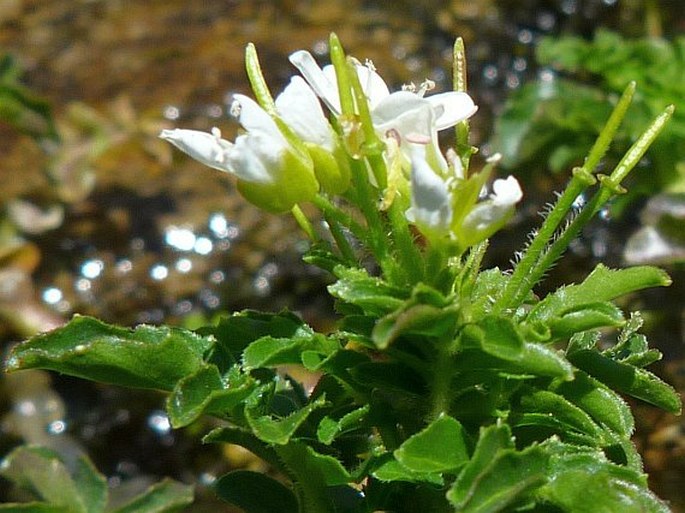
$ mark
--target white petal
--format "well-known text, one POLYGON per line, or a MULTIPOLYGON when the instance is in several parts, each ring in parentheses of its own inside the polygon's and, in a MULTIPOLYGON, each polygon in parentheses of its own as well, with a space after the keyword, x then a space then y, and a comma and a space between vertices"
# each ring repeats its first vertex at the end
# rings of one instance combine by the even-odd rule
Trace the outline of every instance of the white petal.
POLYGON ((292 53, 289 58, 292 64, 297 68, 314 91, 334 114, 339 115, 341 111, 337 84, 335 79, 331 80, 328 73, 324 73, 318 65, 313 56, 307 51, 302 50, 292 53))
POLYGON ((334 151, 334 142, 332 134, 332 128, 325 117, 320 102, 315 94, 302 77, 294 75, 288 85, 275 101, 277 113, 293 130, 298 136, 306 142, 312 143, 322 147, 329 151, 334 151))
POLYGON ((445 233, 449 230, 452 218, 452 209, 450 203, 450 197, 447 185, 433 170, 428 164, 420 151, 414 151, 412 155, 411 184, 411 207, 406 214, 410 221, 416 223, 419 227, 432 232, 445 233))
POLYGON ((403 137, 412 134, 422 135, 430 138, 434 130, 435 115, 430 103, 415 94, 408 91, 398 91, 389 95, 379 103, 372 112, 372 117, 375 128, 383 135, 390 130, 395 130, 403 137))
POLYGON ((380 75, 372 68, 370 64, 364 66, 360 65, 356 66, 358 77, 362 88, 368 100, 369 106, 370 109, 374 109, 381 101, 390 95, 390 93, 387 85, 380 75))
POLYGON ((274 183, 277 179, 276 175, 281 165, 284 148, 265 133, 260 131, 255 131, 237 137, 233 148, 227 155, 227 164, 231 173, 240 179, 251 183, 270 184, 274 183))
POLYGON ((469 95, 463 92, 452 91, 438 94, 426 97, 426 100, 430 102, 433 107, 436 114, 436 126, 437 130, 442 130, 451 127, 464 120, 469 118, 477 111, 477 107, 469 95))
POLYGON ((229 171, 227 160, 227 155, 232 147, 232 143, 220 138, 220 132, 216 129, 211 133, 193 130, 181 129, 175 129, 171 130, 163 130, 159 137, 169 142, 196 160, 210 167, 224 171, 229 171))
POLYGON ((256 102, 247 96, 240 94, 234 94, 234 100, 233 111, 237 111, 237 115, 240 123, 248 132, 257 131, 265 132, 273 138, 281 141, 283 145, 287 144, 276 123, 266 111, 256 102))
POLYGON ((514 177, 510 175, 505 179, 499 179, 495 180, 492 187, 493 193, 491 196, 494 205, 501 206, 512 206, 519 202, 522 198, 522 191, 518 182, 514 177))

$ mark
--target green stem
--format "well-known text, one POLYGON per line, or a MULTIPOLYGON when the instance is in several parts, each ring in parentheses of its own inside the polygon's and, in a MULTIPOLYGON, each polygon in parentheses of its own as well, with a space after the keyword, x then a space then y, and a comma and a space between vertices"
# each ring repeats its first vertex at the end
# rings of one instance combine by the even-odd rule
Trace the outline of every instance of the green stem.
POLYGON ((582 166, 587 172, 592 173, 599 163, 601 159, 606 153, 615 136, 616 132, 625 116, 632 100, 636 89, 636 83, 632 80, 625 89, 605 125, 587 156, 582 166))
POLYGON ((340 225, 336 220, 326 215, 325 218, 331 233, 341 254, 346 261, 350 263, 356 263, 357 259, 354 251, 340 225))
POLYGON ((566 218, 567 214, 572 207, 577 197, 588 187, 597 181, 592 176, 581 168, 577 168, 569 184, 545 219, 541 227, 515 268, 502 293, 493 306, 493 312, 497 313, 516 305, 515 299, 524 296, 536 284, 532 280, 532 271, 543 253, 549 241, 553 239, 558 227, 566 218))
POLYGON ((396 254, 401 261, 401 265, 407 277, 407 283, 413 284, 424 278, 424 269, 423 260, 420 252, 414 241, 414 238, 410 230, 402 207, 398 201, 394 201, 388 210, 388 215, 391 226, 392 237, 396 254))
MULTIPOLYGON (((516 267, 502 294, 493 305, 493 311, 498 312, 516 305, 524 298, 549 267, 563 252, 571 241, 573 232, 569 232, 568 238, 563 235, 553 245, 550 251, 545 251, 560 225, 566 218, 578 196, 596 181, 592 174, 609 147, 621 122, 625 116, 635 91, 635 83, 631 81, 626 88, 585 160, 582 168, 576 168, 569 184, 561 195, 516 267)), ((580 216, 570 225, 576 233, 582 228, 581 222, 587 222, 586 216, 580 216)))
MULTIPOLYGON (((570 244, 578 235, 582 229, 612 197, 624 192, 620 184, 632 169, 636 166, 649 147, 663 129, 673 113, 674 108, 671 104, 655 119, 625 154, 616 166, 609 177, 600 176, 600 188, 582 210, 569 224, 538 260, 535 265, 526 275, 523 286, 519 288, 512 303, 514 305, 523 300, 534 284, 541 279, 548 268, 560 257, 570 244)), ((583 174, 582 169, 575 174, 583 174)))
POLYGON ((444 413, 449 415, 452 398, 452 389, 451 385, 454 372, 452 358, 450 353, 448 344, 446 340, 440 340, 436 342, 435 353, 435 364, 433 367, 433 379, 431 389, 430 403, 431 407, 429 420, 434 420, 444 413))
POLYGON ((350 230, 354 236, 362 242, 368 244, 368 230, 354 219, 352 216, 334 204, 324 196, 318 195, 313 199, 313 203, 324 215, 326 217, 331 219, 350 230))
MULTIPOLYGON (((462 92, 467 92, 468 85, 467 76, 467 66, 465 49, 463 39, 460 37, 456 39, 453 49, 453 87, 455 91, 462 92)), ((456 151, 459 156, 466 176, 468 176, 468 172, 471 156, 474 152, 474 148, 469 143, 470 126, 468 120, 464 120, 456 125, 455 129, 456 133, 456 151)))

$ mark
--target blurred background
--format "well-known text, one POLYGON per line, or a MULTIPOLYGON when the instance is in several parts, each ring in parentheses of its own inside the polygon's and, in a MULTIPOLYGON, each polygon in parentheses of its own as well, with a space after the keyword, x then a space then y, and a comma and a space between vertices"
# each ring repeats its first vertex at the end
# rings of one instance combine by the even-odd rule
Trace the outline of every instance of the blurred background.
MULTIPOLYGON (((504 155, 502 174, 514 173, 524 184, 525 199, 515 220, 493 242, 489 265, 505 266, 539 219, 536 213, 564 185, 571 167, 581 162, 619 94, 631 79, 639 83, 634 105, 604 166, 609 167, 665 105, 676 104, 673 122, 636 171, 629 193, 601 215, 576 243, 545 286, 581 280, 599 260, 611 266, 652 263, 665 267, 675 280, 671 287, 624 299, 622 306, 643 311, 649 342, 666 356, 651 369, 681 390, 685 390, 685 26, 685 3, 680 0, 421 0, 406 1, 316 0, 0 0, 0 338, 4 351, 18 340, 59 325, 78 312, 123 325, 167 323, 195 327, 223 312, 249 308, 294 310, 322 331, 334 323, 325 289, 328 277, 299 262, 306 243, 291 218, 264 215, 241 199, 227 176, 190 161, 156 137, 162 128, 180 127, 207 130, 216 125, 231 139, 238 126, 227 114, 233 93, 250 93, 243 67, 244 46, 251 41, 257 46, 266 78, 276 94, 294 73, 286 57, 296 49, 308 49, 326 64, 328 34, 335 30, 350 55, 371 60, 392 88, 431 78, 439 91, 451 88, 451 49, 457 35, 465 39, 469 68, 469 90, 480 108, 472 123, 472 141, 485 157, 499 151, 504 155)), ((197 485, 198 504, 192 510, 217 510, 207 485, 229 468, 259 466, 247 453, 198 443, 206 426, 171 432, 163 410, 163 396, 152 392, 129 391, 40 372, 0 377, 0 457, 22 442, 38 443, 76 454, 85 450, 121 496, 166 476, 197 485)), ((653 489, 677 511, 685 511, 685 425, 683 420, 635 403, 638 428, 636 436, 653 489)), ((7 482, 0 482, 0 502, 16 499, 7 482)))

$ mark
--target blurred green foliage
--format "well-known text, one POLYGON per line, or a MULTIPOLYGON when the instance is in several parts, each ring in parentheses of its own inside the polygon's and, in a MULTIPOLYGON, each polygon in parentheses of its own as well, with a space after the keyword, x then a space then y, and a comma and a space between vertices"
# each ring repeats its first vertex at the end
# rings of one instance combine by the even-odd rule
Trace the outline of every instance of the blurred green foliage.
POLYGON ((662 191, 685 192, 685 58, 685 37, 678 37, 671 41, 655 38, 628 39, 608 30, 598 30, 591 42, 578 37, 543 38, 537 50, 537 59, 540 65, 551 67, 558 74, 542 73, 537 81, 527 84, 509 98, 502 116, 496 122, 493 148, 504 155, 503 164, 531 181, 535 173, 549 170, 555 173, 580 164, 587 148, 597 136, 614 103, 629 82, 636 81, 638 87, 629 114, 624 120, 606 160, 606 165, 609 170, 638 136, 645 125, 668 104, 676 105, 675 112, 669 124, 648 152, 645 161, 649 176, 636 172, 623 203, 638 196, 662 191))

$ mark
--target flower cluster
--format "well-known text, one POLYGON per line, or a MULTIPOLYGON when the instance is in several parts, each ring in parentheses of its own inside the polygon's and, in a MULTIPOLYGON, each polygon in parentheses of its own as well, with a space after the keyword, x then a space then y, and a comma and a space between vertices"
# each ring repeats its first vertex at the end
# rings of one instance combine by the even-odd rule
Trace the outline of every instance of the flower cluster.
MULTIPOLYGON (((302 76, 293 76, 285 89, 273 100, 268 92, 255 87, 258 102, 240 94, 235 94, 231 111, 245 130, 232 142, 223 139, 217 127, 209 133, 184 129, 164 130, 160 136, 205 165, 230 173, 237 178, 239 190, 249 201, 268 211, 283 212, 320 195, 328 197, 342 196, 349 200, 348 188, 358 186, 351 171, 356 166, 366 170, 361 174, 381 211, 398 201, 407 219, 432 243, 451 243, 462 250, 489 236, 506 222, 522 195, 516 178, 495 180, 490 194, 486 184, 492 165, 486 166, 482 172, 469 174, 460 155, 452 150, 443 155, 438 143, 438 132, 466 122, 478 109, 467 92, 457 91, 426 95, 435 85, 428 80, 418 87, 412 84, 392 93, 370 62, 363 64, 351 58, 321 68, 309 52, 301 50, 289 57, 302 76), (330 118, 323 112, 322 103, 328 108, 330 118)), ((261 72, 255 57, 248 65, 248 72, 261 85, 261 72)))

